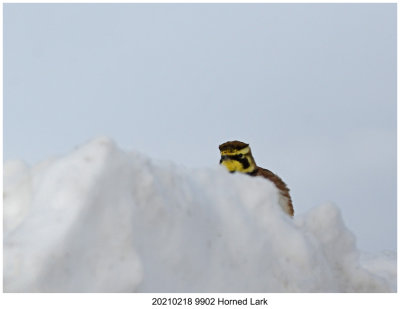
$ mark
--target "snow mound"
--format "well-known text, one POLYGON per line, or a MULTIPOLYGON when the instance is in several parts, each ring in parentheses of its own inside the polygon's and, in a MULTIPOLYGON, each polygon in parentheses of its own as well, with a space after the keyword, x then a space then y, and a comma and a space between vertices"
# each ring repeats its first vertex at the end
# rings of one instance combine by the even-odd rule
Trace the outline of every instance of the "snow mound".
POLYGON ((370 256, 362 262, 353 235, 344 225, 339 209, 331 205, 325 205, 293 219, 283 213, 278 203, 278 194, 273 184, 263 179, 228 173, 222 168, 194 170, 163 162, 155 162, 140 154, 123 152, 108 138, 98 138, 78 148, 66 156, 49 160, 31 168, 18 161, 6 162, 4 168, 4 291, 9 292, 392 292, 396 291, 396 256, 370 256))

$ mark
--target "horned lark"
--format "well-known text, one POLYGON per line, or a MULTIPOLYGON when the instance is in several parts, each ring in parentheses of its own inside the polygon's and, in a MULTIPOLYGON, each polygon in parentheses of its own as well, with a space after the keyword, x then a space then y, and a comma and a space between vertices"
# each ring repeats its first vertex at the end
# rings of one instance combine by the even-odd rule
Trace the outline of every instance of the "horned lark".
POLYGON ((222 164, 232 173, 237 171, 252 176, 261 176, 273 182, 279 191, 280 194, 279 203, 285 212, 291 216, 294 216, 294 211, 291 198, 289 193, 289 189, 282 179, 269 170, 257 166, 251 152, 251 150, 248 144, 238 141, 229 141, 220 145, 219 147, 221 155, 220 164, 222 164))

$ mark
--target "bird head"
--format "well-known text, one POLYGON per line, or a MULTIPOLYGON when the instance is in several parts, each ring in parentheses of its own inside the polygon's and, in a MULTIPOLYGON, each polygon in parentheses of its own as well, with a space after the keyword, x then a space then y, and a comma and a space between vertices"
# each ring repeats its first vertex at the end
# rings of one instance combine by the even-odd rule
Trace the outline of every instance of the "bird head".
POLYGON ((222 164, 232 173, 237 171, 243 173, 251 173, 255 170, 256 166, 254 159, 251 153, 251 150, 248 144, 238 141, 229 141, 220 145, 219 147, 221 155, 220 164, 222 164))

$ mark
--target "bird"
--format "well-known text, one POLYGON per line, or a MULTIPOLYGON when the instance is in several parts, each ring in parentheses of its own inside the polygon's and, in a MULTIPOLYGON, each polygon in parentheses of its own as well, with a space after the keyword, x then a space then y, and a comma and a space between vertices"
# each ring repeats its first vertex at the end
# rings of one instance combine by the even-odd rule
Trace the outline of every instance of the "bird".
POLYGON ((224 165, 230 173, 239 172, 255 177, 261 176, 273 182, 279 192, 279 203, 283 210, 289 215, 293 217, 294 215, 293 203, 289 191, 290 191, 285 182, 278 176, 269 170, 258 166, 257 165, 252 154, 249 144, 237 140, 233 141, 228 141, 218 146, 221 154, 220 164, 224 165))

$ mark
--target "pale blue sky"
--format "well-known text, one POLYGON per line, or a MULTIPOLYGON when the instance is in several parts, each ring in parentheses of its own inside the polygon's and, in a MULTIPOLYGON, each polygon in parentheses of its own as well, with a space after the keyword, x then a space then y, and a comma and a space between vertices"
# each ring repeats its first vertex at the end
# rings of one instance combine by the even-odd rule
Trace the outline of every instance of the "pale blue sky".
POLYGON ((31 164, 55 155, 68 153, 77 145, 99 135, 111 136, 124 150, 137 150, 157 159, 169 160, 189 167, 217 167, 219 159, 218 145, 228 140, 238 139, 250 143, 258 164, 279 174, 291 188, 296 212, 300 214, 325 202, 334 202, 342 211, 347 226, 356 234, 359 248, 371 251, 396 248, 396 4, 100 4, 4 4, 4 160, 21 159, 31 164))

